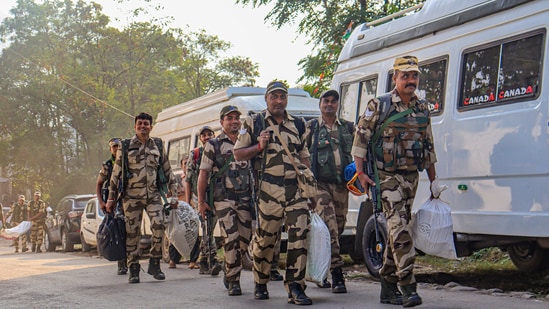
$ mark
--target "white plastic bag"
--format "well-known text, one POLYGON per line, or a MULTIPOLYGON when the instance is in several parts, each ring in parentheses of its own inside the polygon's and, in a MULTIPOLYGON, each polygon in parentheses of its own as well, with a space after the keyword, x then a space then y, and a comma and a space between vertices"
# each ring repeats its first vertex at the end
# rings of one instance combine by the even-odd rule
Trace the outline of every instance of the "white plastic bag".
POLYGON ((307 263, 306 267, 305 280, 320 283, 327 278, 331 262, 331 243, 329 230, 324 222, 316 212, 311 212, 311 223, 310 230, 307 237, 307 244, 308 248, 307 255, 307 263))
POLYGON ((32 221, 24 221, 12 228, 0 230, 0 237, 7 239, 12 240, 18 237, 23 234, 27 233, 30 229, 32 225, 32 221))
POLYGON ((431 199, 429 198, 420 208, 414 211, 415 217, 413 225, 413 233, 414 247, 430 255, 451 259, 457 259, 453 236, 453 227, 450 206, 439 198, 437 199, 431 199))
POLYGON ((198 237, 198 232, 200 224, 198 215, 194 209, 187 203, 182 201, 179 201, 177 209, 172 209, 167 219, 167 225, 164 233, 172 245, 184 256, 189 257, 192 249, 198 237))

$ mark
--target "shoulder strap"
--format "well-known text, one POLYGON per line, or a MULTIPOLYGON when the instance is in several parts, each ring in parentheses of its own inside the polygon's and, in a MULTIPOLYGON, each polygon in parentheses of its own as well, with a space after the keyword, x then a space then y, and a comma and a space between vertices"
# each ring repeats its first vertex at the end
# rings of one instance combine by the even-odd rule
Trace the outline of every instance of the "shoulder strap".
POLYGON ((378 97, 378 98, 380 102, 380 116, 378 120, 377 126, 379 127, 385 120, 387 116, 387 114, 390 108, 391 102, 391 93, 389 92, 378 97))
POLYGON ((317 162, 317 156, 318 156, 317 152, 319 137, 319 123, 317 118, 313 118, 311 122, 311 129, 314 134, 314 137, 312 143, 312 151, 311 166, 311 170, 316 177, 317 174, 316 170, 317 162))
MULTIPOLYGON (((234 153, 231 153, 230 157, 226 160, 224 165, 215 173, 214 173, 210 176, 209 185, 209 194, 208 196, 209 200, 209 204, 212 208, 214 205, 214 197, 215 183, 214 179, 223 176, 225 172, 228 168, 230 164, 234 159, 234 153)), ((219 144, 219 140, 217 138, 213 140, 208 141, 214 146, 216 156, 220 153, 220 145, 215 144, 219 144), (216 142, 213 141, 215 140, 216 142)))
POLYGON ((128 157, 128 150, 130 142, 130 139, 123 139, 121 145, 122 143, 122 150, 121 148, 122 153, 121 157, 122 175, 122 181, 120 182, 121 188, 119 188, 119 193, 124 193, 126 189, 128 177, 128 163, 127 165, 128 157))
POLYGON ((304 134, 305 130, 305 125, 303 120, 301 117, 293 116, 294 120, 294 124, 296 127, 298 131, 300 139, 302 138, 300 137, 304 134))
POLYGON ((413 108, 409 108, 409 109, 393 115, 383 122, 383 123, 376 131, 376 132, 371 140, 375 143, 376 142, 383 131, 390 123, 396 120, 406 116, 413 112, 413 108))

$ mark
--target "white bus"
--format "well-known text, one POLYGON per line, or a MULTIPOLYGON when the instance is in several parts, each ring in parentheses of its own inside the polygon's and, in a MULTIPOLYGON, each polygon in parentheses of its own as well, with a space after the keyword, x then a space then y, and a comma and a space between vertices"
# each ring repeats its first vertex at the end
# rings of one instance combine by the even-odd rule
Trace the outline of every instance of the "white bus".
MULTIPOLYGON (((455 245, 458 256, 469 256, 476 250, 489 247, 499 247, 508 252, 515 266, 523 271, 535 271, 549 267, 549 152, 549 72, 547 38, 549 23, 549 1, 545 0, 428 0, 424 4, 402 13, 400 19, 390 20, 394 16, 358 26, 352 33, 340 55, 331 88, 341 91, 340 117, 354 122, 363 113, 368 100, 392 90, 392 65, 396 56, 413 55, 419 57, 421 72, 418 94, 429 102, 432 113, 432 123, 438 162, 436 168, 441 183, 450 186, 440 197, 451 205, 455 245)), ((374 238, 372 208, 369 202, 351 195, 349 222, 356 229, 354 256, 363 256, 370 272, 377 277, 383 254, 374 238)), ((414 208, 418 207, 430 196, 427 174, 422 172, 414 208)))

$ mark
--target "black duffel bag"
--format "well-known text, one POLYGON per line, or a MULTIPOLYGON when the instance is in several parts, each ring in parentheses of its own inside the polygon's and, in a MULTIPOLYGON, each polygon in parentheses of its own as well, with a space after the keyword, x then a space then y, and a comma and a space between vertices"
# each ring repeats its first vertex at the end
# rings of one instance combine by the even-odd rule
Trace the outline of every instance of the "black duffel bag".
POLYGON ((97 239, 97 249, 99 254, 109 261, 116 261, 126 259, 126 235, 124 218, 121 216, 116 216, 116 217, 109 213, 105 213, 105 217, 100 225, 96 235, 97 239))

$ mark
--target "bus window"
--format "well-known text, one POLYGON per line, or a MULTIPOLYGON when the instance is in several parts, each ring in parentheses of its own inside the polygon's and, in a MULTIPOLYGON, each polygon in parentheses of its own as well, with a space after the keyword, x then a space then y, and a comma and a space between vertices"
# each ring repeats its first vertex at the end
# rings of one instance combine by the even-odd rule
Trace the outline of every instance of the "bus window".
POLYGON ((175 170, 180 168, 180 162, 183 157, 189 155, 190 141, 190 136, 189 136, 176 140, 170 140, 168 148, 168 158, 170 162, 171 168, 175 170))
MULTIPOLYGON (((368 102, 372 99, 376 97, 377 87, 377 76, 360 82, 360 95, 358 109, 358 116, 364 114, 368 102)), ((355 122, 356 124, 358 121, 358 117, 356 117, 355 122)))
MULTIPOLYGON (((434 60, 422 61, 419 66, 421 73, 420 71, 419 85, 417 90, 419 99, 427 100, 430 111, 432 115, 437 115, 442 112, 444 105, 444 99, 447 71, 447 59, 443 59, 439 60, 434 60)), ((391 71, 388 75, 389 80, 387 84, 389 87, 386 92, 390 92, 395 86, 393 79, 394 72, 391 71)))
POLYGON ((340 118, 350 121, 357 122, 360 115, 363 114, 369 100, 375 98, 377 89, 377 76, 369 77, 361 81, 352 83, 350 84, 342 85, 340 103, 341 101, 340 118))
POLYGON ((358 83, 349 84, 343 85, 340 94, 340 105, 341 103, 340 112, 340 118, 350 121, 355 121, 357 116, 356 112, 356 108, 358 100, 358 83))
POLYGON ((502 41, 496 42, 490 46, 479 48, 465 53, 463 57, 463 64, 461 84, 461 97, 458 108, 465 109, 469 107, 492 106, 514 102, 518 102, 523 98, 532 98, 539 94, 539 89, 541 73, 544 37, 545 31, 538 31, 534 34, 530 34, 512 38, 502 41))

